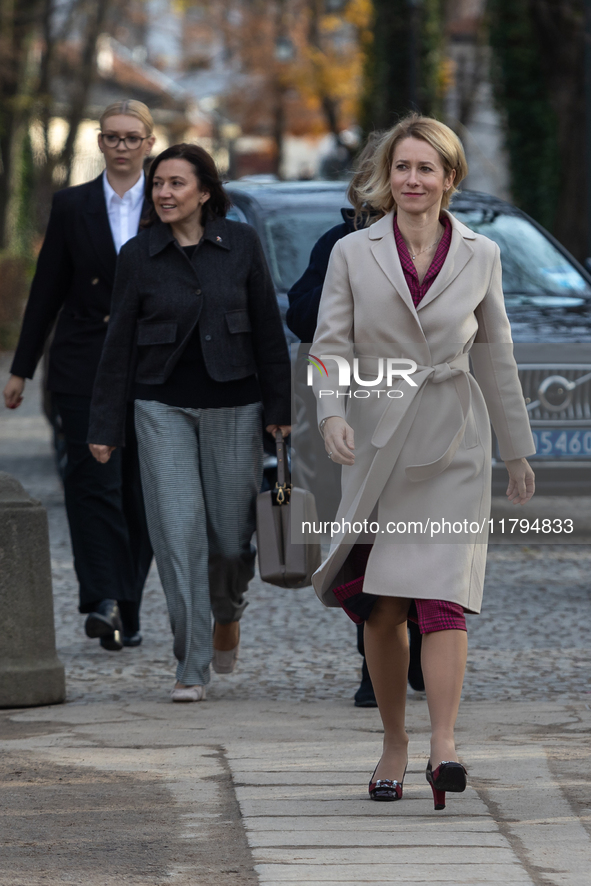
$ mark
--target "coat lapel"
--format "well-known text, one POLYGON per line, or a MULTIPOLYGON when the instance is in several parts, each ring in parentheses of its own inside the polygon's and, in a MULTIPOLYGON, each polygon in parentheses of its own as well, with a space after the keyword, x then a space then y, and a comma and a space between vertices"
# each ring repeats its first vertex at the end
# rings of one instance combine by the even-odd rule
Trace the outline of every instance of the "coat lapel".
POLYGON ((393 212, 391 212, 369 227, 369 238, 371 242, 371 249, 375 259, 417 321, 418 317, 409 288, 406 282, 398 254, 393 229, 393 212))
POLYGON ((112 286, 114 279, 117 256, 112 236, 104 195, 102 174, 91 182, 92 187, 89 189, 86 207, 83 215, 91 243, 100 261, 107 279, 112 286))
POLYGON ((419 311, 436 298, 455 280, 475 253, 469 241, 475 239, 474 233, 455 219, 451 213, 446 213, 452 222, 452 234, 450 246, 446 259, 439 273, 431 286, 419 304, 417 310, 419 311))

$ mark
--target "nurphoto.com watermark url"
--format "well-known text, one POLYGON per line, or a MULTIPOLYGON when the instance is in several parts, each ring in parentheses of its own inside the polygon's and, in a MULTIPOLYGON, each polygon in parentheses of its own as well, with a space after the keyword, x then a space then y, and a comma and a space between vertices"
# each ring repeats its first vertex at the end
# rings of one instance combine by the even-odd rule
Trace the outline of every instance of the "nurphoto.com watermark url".
POLYGON ((443 519, 437 520, 429 518, 423 521, 390 521, 382 528, 378 522, 365 520, 351 522, 343 519, 336 521, 302 521, 302 533, 336 536, 347 533, 359 534, 366 533, 373 535, 383 534, 412 535, 421 535, 433 538, 442 535, 483 534, 488 526, 489 533, 508 534, 570 534, 574 532, 574 521, 569 518, 542 519, 536 518, 532 520, 525 518, 486 518, 481 521, 451 521, 443 519))

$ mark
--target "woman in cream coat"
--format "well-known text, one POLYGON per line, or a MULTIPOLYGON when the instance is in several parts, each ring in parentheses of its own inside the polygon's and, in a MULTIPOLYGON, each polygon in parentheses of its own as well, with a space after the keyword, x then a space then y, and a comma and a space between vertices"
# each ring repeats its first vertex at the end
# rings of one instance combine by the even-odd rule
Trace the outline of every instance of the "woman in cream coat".
POLYGON ((343 465, 342 499, 337 518, 341 526, 329 555, 312 580, 319 597, 328 607, 342 605, 355 621, 365 620, 366 655, 384 727, 383 753, 370 783, 371 799, 392 800, 401 798, 408 743, 404 720, 408 663, 407 617, 417 620, 423 636, 422 661, 432 732, 427 778, 433 788, 436 809, 445 807, 445 790, 464 791, 467 776, 457 757, 453 738, 468 650, 464 612, 480 612, 490 512, 491 420, 509 473, 507 495, 514 504, 525 504, 534 493, 534 475, 525 457, 536 452, 513 355, 510 327, 504 307, 499 246, 461 224, 446 209, 456 187, 468 171, 458 136, 438 121, 412 114, 384 135, 374 157, 375 168, 364 193, 366 202, 383 213, 377 222, 340 240, 333 250, 323 291, 313 351, 324 363, 326 375, 315 384, 321 429, 329 458, 343 465))

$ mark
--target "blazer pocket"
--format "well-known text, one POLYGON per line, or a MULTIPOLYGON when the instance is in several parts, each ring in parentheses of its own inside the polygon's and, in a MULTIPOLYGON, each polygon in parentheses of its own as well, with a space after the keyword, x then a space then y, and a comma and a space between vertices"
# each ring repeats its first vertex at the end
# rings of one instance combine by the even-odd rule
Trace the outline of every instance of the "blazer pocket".
POLYGON ((178 324, 174 322, 166 322, 140 321, 138 324, 138 333, 137 344, 141 346, 168 344, 172 344, 176 342, 178 324))
POLYGON ((225 316, 229 332, 233 334, 238 333, 247 333, 251 332, 251 325, 249 315, 247 310, 237 309, 238 310, 226 311, 225 316))

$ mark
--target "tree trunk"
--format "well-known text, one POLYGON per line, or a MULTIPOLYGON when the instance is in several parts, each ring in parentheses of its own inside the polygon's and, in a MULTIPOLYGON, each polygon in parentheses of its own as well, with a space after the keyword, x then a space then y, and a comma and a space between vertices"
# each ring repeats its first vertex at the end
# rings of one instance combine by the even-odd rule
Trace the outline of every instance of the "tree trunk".
POLYGON ((373 38, 365 63, 365 91, 362 110, 362 125, 366 132, 388 128, 394 124, 397 118, 411 110, 412 69, 409 48, 411 41, 409 7, 407 0, 373 0, 374 11, 373 38))
POLYGON ((365 131, 390 128, 401 117, 414 110, 424 114, 441 114, 443 94, 441 80, 443 13, 441 0, 424 0, 420 4, 413 0, 373 0, 374 13, 373 38, 365 63, 365 94, 362 105, 361 121, 365 131))
POLYGON ((506 143, 509 151, 512 193, 516 203, 552 232, 580 261, 587 257, 586 195, 583 159, 588 149, 585 143, 584 50, 584 0, 491 0, 491 42, 496 60, 496 92, 507 118, 506 143))
POLYGON ((286 115, 285 110, 285 95, 286 89, 282 67, 283 61, 278 58, 278 48, 281 42, 287 38, 288 31, 286 17, 286 0, 277 0, 275 11, 275 43, 274 50, 275 72, 273 83, 273 136, 275 144, 275 156, 274 161, 275 173, 279 179, 283 179, 283 158, 286 115))
POLYGON ((275 173, 279 179, 283 179, 283 164, 284 146, 285 124, 285 111, 284 102, 285 90, 281 83, 277 81, 274 99, 275 103, 273 117, 273 136, 275 144, 275 156, 274 161, 275 173))
POLYGON ((533 23, 541 49, 541 64, 557 126, 557 142, 559 158, 559 175, 553 233, 580 260, 587 258, 587 215, 585 177, 588 165, 583 162, 589 147, 585 142, 584 43, 584 9, 582 0, 532 0, 533 23))
POLYGON ((24 80, 24 66, 28 39, 36 24, 39 0, 0 0, 0 157, 2 165, 2 173, 0 177, 0 249, 5 248, 8 240, 7 219, 13 181, 14 141, 17 132, 27 114, 20 107, 19 96, 24 80))
POLYGON ((96 44, 105 22, 111 0, 93 0, 96 4, 93 14, 89 14, 77 84, 72 98, 68 117, 69 129, 64 147, 60 155, 59 162, 66 170, 65 185, 69 184, 71 176, 75 144, 80 124, 83 118, 89 91, 96 72, 96 44))
MULTIPOLYGON (((14 115, 4 108, 0 113, 0 154, 2 161, 2 173, 0 177, 0 252, 7 246, 7 234, 8 210, 10 201, 12 173, 12 149, 15 126, 14 115)), ((6 93, 0 99, 2 106, 6 101, 6 93)))
POLYGON ((494 55, 493 78, 497 100, 505 112, 506 124, 505 140, 509 156, 511 189, 514 202, 544 226, 552 229, 556 213, 557 192, 559 185, 559 156, 557 138, 557 121, 552 108, 543 68, 542 49, 532 20, 530 0, 490 0, 491 22, 490 37, 494 55))
POLYGON ((41 127, 43 138, 43 163, 37 171, 35 186, 35 227, 38 234, 44 232, 49 218, 53 190, 53 172, 56 159, 51 155, 49 135, 53 109, 53 99, 51 89, 51 81, 54 57, 54 52, 57 41, 52 34, 51 25, 55 0, 43 0, 43 7, 41 19, 41 29, 43 40, 43 49, 40 64, 37 98, 37 116, 41 127))
MULTIPOLYGON (((338 118, 338 102, 327 93, 323 81, 323 71, 318 63, 314 63, 316 82, 316 88, 322 109, 325 116, 328 129, 335 137, 340 144, 338 118)), ((308 43, 319 52, 323 52, 320 30, 320 19, 325 5, 324 0, 309 0, 309 18, 308 43)))

